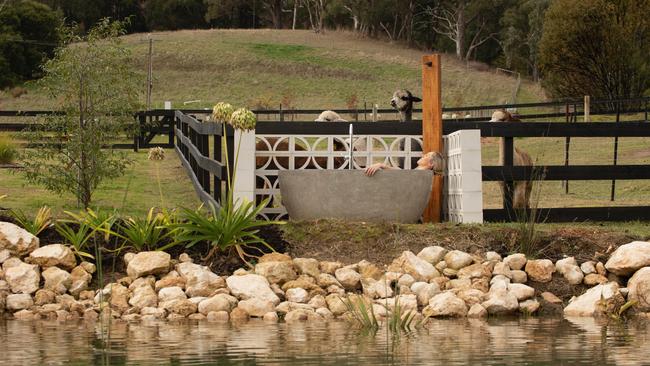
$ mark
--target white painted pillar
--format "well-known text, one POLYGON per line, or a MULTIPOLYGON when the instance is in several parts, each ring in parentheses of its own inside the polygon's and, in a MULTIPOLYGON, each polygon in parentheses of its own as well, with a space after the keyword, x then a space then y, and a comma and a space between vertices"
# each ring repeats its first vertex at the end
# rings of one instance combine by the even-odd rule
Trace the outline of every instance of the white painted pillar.
POLYGON ((234 141, 235 145, 233 150, 233 154, 237 154, 238 143, 240 143, 235 180, 233 183, 233 198, 235 202, 253 202, 255 198, 255 130, 244 132, 240 130, 235 130, 234 141))
POLYGON ((446 162, 444 185, 445 216, 448 221, 455 223, 483 223, 483 217, 481 153, 480 130, 461 130, 443 137, 446 162))

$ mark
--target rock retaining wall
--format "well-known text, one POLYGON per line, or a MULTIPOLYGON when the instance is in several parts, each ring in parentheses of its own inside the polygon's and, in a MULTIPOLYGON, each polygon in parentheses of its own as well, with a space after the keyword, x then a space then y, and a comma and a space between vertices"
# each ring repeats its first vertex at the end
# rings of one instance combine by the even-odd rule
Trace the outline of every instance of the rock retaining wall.
POLYGON ((619 247, 605 264, 598 262, 577 263, 572 257, 553 262, 547 259, 530 259, 522 254, 513 254, 503 258, 497 253, 471 254, 435 246, 424 248, 418 255, 407 250, 384 269, 365 261, 350 265, 307 258, 292 258, 285 254, 275 253, 264 255, 252 269, 240 269, 227 277, 219 276, 206 267, 194 263, 186 253, 175 259, 165 252, 144 252, 124 255, 128 275, 98 291, 88 289, 96 266, 88 262, 78 263, 69 247, 59 244, 39 247, 39 239, 11 223, 0 223, 0 310, 6 317, 20 319, 52 318, 62 320, 78 319, 97 320, 100 316, 131 321, 143 319, 205 319, 217 321, 240 320, 256 317, 271 321, 297 321, 345 318, 348 310, 343 300, 351 296, 364 298, 379 318, 387 316, 397 302, 403 310, 417 311, 417 317, 485 317, 489 315, 511 315, 556 312, 571 316, 597 316, 616 312, 626 301, 635 301, 633 311, 639 313, 650 312, 650 242, 634 242, 619 247), (588 291, 566 304, 552 293, 539 290, 547 283, 559 278, 569 286, 586 286, 588 291))

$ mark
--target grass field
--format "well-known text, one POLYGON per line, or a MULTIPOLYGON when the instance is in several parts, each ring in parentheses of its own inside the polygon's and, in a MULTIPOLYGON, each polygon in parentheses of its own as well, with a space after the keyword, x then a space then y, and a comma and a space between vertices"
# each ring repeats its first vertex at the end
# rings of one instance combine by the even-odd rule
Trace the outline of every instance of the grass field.
MULTIPOLYGON (((162 107, 165 100, 173 101, 173 107, 182 107, 184 102, 199 101, 186 104, 187 107, 210 107, 218 101, 224 101, 253 108, 263 106, 276 109, 282 103, 284 107, 346 109, 351 99, 356 98, 359 105, 377 103, 384 108, 389 108, 389 100, 394 90, 405 87, 421 95, 421 71, 420 60, 423 52, 387 42, 360 38, 351 33, 331 32, 316 34, 310 31, 268 30, 186 30, 153 33, 154 45, 153 60, 154 80, 153 95, 154 107, 162 107)), ((493 71, 478 71, 450 56, 444 55, 442 64, 443 72, 443 104, 450 106, 502 103, 509 100, 516 83, 514 78, 497 74, 493 71)), ((51 108, 49 101, 28 85, 28 93, 15 99, 6 91, 0 93, 0 110, 51 108)), ((132 49, 135 60, 134 67, 145 72, 148 47, 147 34, 135 34, 124 37, 126 44, 132 49)), ((520 92, 520 101, 541 101, 544 97, 542 89, 536 84, 524 82, 520 92)))

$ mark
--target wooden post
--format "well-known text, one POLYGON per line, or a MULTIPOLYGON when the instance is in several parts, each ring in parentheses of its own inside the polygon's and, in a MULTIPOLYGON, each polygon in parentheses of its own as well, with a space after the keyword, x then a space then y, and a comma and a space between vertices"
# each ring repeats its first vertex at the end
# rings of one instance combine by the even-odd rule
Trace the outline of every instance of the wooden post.
POLYGON ((590 122, 590 96, 586 95, 588 96, 584 96, 584 122, 590 122))
MULTIPOLYGON (((423 149, 424 153, 431 152, 442 152, 442 114, 441 91, 441 59, 439 54, 423 55, 422 62, 422 84, 423 88, 422 97, 422 117, 423 149)), ((423 218, 423 222, 441 222, 442 208, 442 193, 443 177, 435 174, 432 184, 432 190, 428 204, 424 211, 423 218)))

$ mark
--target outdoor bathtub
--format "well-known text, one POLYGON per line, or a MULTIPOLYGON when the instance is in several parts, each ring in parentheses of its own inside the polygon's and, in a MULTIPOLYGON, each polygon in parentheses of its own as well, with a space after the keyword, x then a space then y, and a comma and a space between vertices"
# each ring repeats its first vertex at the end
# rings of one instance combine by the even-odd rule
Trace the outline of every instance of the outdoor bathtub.
POLYGON ((381 170, 371 177, 366 176, 362 170, 287 170, 279 172, 282 202, 292 220, 311 220, 327 218, 333 218, 356 221, 414 223, 419 220, 427 204, 432 186, 433 171, 427 170, 381 170))

